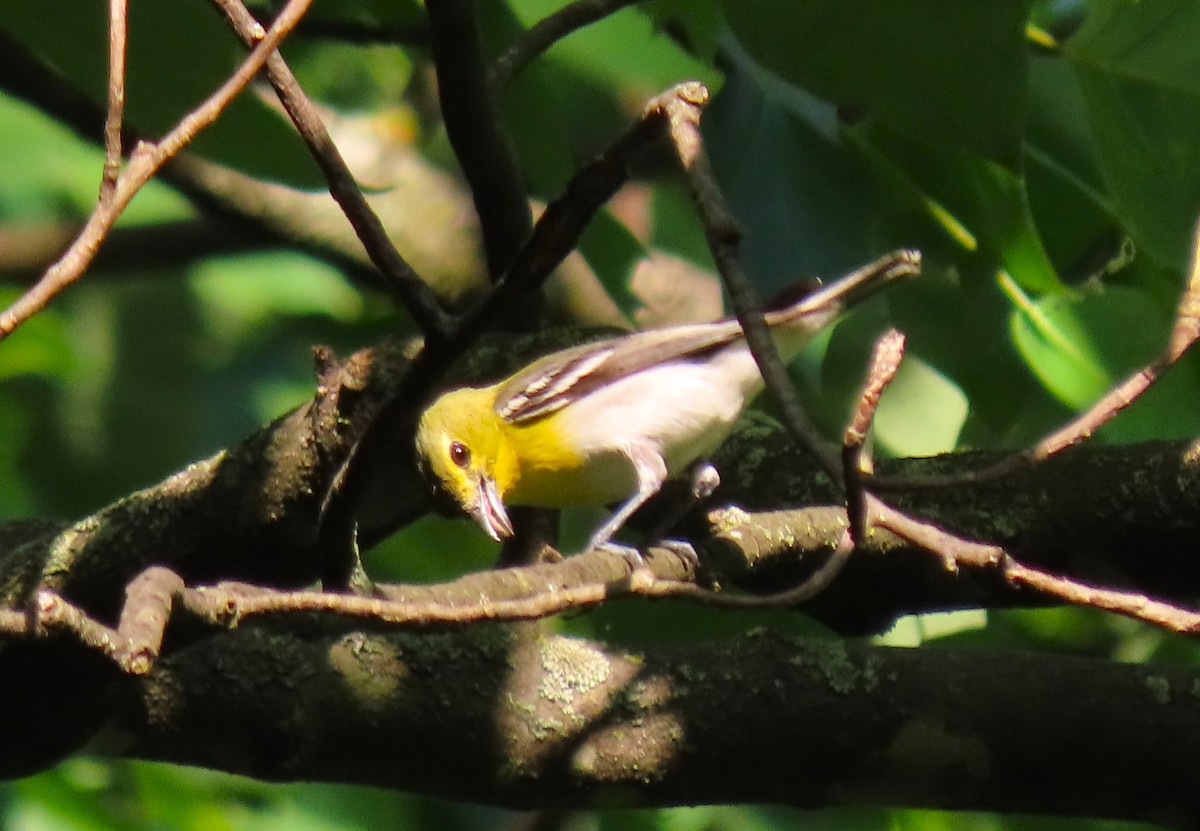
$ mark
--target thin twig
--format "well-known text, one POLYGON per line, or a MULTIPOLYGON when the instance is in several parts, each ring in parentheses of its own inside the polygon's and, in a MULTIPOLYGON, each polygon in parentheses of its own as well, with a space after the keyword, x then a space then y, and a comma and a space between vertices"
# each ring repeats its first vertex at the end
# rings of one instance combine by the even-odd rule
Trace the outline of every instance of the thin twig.
MULTIPOLYGON (((709 95, 700 83, 680 87, 680 94, 665 102, 670 133, 706 230, 709 245, 765 381, 780 403, 789 432, 808 449, 834 481, 842 477, 842 467, 821 439, 797 401, 740 262, 737 251, 742 234, 717 185, 699 133, 699 113, 709 95)), ((910 517, 862 490, 870 521, 941 557, 946 570, 955 571, 961 566, 987 569, 1015 567, 1015 563, 1002 548, 961 538, 929 523, 910 517)), ((1194 295, 1192 289, 1200 283, 1200 265, 1194 264, 1189 289, 1181 303, 1179 320, 1164 359, 1173 362, 1194 342, 1200 330, 1200 293, 1194 295)), ((1038 573, 1043 585, 1065 587, 1071 583, 1023 568, 1013 572, 1029 580, 1038 573)), ((1120 605, 1113 598, 1121 593, 1097 593, 1091 595, 1110 600, 1115 610, 1141 617, 1131 604, 1120 605)), ((696 587, 670 588, 663 587, 648 590, 689 594, 705 591, 696 587)), ((884 370, 877 381, 887 382, 896 369, 884 359, 884 370)), ((1064 591, 1056 596, 1072 599, 1064 591)), ((1156 623, 1159 618, 1142 618, 1156 623)), ((898 363, 898 351, 892 359, 898 363)), ((1197 245, 1200 249, 1200 229, 1197 245)))
POLYGON ((495 60, 488 74, 488 82, 494 90, 503 89, 532 61, 562 39, 581 28, 595 22, 641 0, 575 0, 539 21, 526 31, 495 60))
MULTIPOLYGON (((365 198, 353 175, 325 127, 316 108, 300 86, 281 54, 275 52, 266 61, 267 76, 285 110, 326 178, 330 193, 349 221, 372 262, 408 312, 427 335, 444 335, 451 323, 433 292, 393 245, 382 222, 365 198)), ((253 48, 263 29, 240 0, 213 0, 247 48, 253 48)))
POLYGON ((1001 548, 964 539, 927 523, 917 521, 870 496, 872 522, 917 545, 941 556, 947 570, 956 571, 961 565, 981 569, 998 569, 1006 581, 1015 586, 1022 586, 1075 605, 1113 612, 1172 631, 1187 634, 1200 633, 1200 613, 1151 598, 1141 593, 1095 587, 1068 578, 1057 576, 1022 564, 1001 548))
POLYGON ((233 74, 209 98, 187 115, 159 143, 139 142, 108 199, 101 201, 92 213, 75 241, 59 260, 46 271, 40 280, 0 315, 0 340, 47 305, 54 297, 83 274, 117 218, 135 195, 165 162, 177 154, 224 111, 225 107, 247 86, 282 40, 302 17, 312 0, 289 0, 271 28, 233 74))
POLYGON ((37 635, 61 632, 70 632, 84 645, 116 659, 121 639, 116 631, 93 618, 82 609, 51 590, 42 590, 36 593, 33 604, 36 615, 36 625, 32 631, 37 635))
POLYGON ((873 346, 867 377, 860 395, 859 403, 844 432, 842 458, 850 536, 856 541, 862 541, 866 535, 867 511, 865 479, 873 473, 873 463, 866 451, 866 442, 882 393, 895 377, 903 357, 905 338, 898 330, 889 329, 873 346))
POLYGON ((667 109, 670 133, 705 231, 711 253, 766 386, 781 407, 785 422, 796 441, 808 451, 832 480, 841 481, 841 463, 800 404, 764 319, 759 303, 741 265, 739 251, 742 231, 728 206, 718 185, 705 149, 699 127, 701 109, 708 103, 709 93, 704 84, 693 82, 686 85, 685 93, 668 102, 667 109))
POLYGON ((1045 438, 1023 455, 1025 463, 1036 462, 1088 438, 1098 429, 1135 401, 1189 350, 1200 337, 1200 222, 1194 233, 1188 280, 1181 295, 1172 329, 1162 353, 1154 360, 1125 379, 1077 419, 1045 438))
POLYGON ((670 89, 649 101, 639 120, 575 174, 562 195, 549 204, 538 220, 533 231, 494 291, 468 311, 459 321, 455 338, 459 339, 510 313, 516 303, 538 289, 547 277, 576 246, 580 236, 595 214, 628 180, 630 163, 662 136, 667 126, 667 113, 673 102, 687 94, 691 85, 683 84, 670 89))
POLYGON ((832 553, 819 568, 799 584, 783 591, 767 595, 733 594, 706 588, 692 583, 675 580, 655 580, 647 585, 638 587, 632 593, 647 597, 687 599, 718 608, 757 609, 790 608, 806 603, 826 589, 843 569, 855 549, 855 543, 847 529, 840 538, 832 553))
POLYGON ((100 201, 108 200, 115 190, 123 156, 122 143, 122 131, 125 91, 126 58, 128 29, 127 24, 127 0, 109 0, 109 51, 108 102, 104 133, 105 159, 100 190, 100 201))
POLYGON ((1183 634, 1194 634, 1200 631, 1200 612, 1186 609, 1151 598, 1144 594, 1096 587, 1052 575, 1023 565, 1009 558, 1003 570, 1004 576, 1011 584, 1030 588, 1046 595, 1059 598, 1073 604, 1113 612, 1183 634))
POLYGON ((432 27, 434 60, 437 70, 439 99, 448 138, 469 185, 480 221, 489 272, 494 281, 509 270, 514 258, 529 236, 533 226, 531 210, 516 152, 489 84, 482 55, 482 47, 472 0, 427 0, 426 7, 432 27))
POLYGON ((962 538, 928 522, 913 518, 878 499, 868 492, 866 496, 869 525, 881 527, 894 533, 901 538, 940 557, 945 569, 950 572, 957 572, 962 565, 983 569, 1000 567, 1008 557, 1003 548, 962 538))

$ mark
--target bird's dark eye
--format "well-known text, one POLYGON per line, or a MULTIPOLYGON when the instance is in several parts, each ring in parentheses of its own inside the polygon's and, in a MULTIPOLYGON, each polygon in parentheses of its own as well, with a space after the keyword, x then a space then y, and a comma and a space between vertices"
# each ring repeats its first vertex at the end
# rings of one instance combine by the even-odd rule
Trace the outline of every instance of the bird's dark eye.
POLYGON ((449 455, 452 462, 460 468, 465 468, 469 465, 471 458, 470 448, 458 441, 452 441, 449 446, 449 455))

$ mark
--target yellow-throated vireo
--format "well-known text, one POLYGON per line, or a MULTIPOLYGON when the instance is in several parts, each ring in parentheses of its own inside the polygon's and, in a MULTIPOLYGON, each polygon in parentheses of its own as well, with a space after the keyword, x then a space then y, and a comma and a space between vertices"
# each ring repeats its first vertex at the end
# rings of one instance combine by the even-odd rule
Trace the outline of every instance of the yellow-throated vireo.
MULTIPOLYGON (((540 358, 508 378, 485 388, 457 388, 438 397, 422 415, 416 434, 417 462, 438 488, 498 542, 514 533, 506 505, 553 507, 600 506, 626 500, 590 540, 588 549, 607 543, 627 518, 662 486, 665 480, 714 450, 723 441, 746 405, 762 390, 763 380, 737 320, 727 320, 635 332, 562 350, 540 358)), ((881 258, 785 307, 767 312, 764 317, 783 359, 790 360, 843 309, 894 279, 919 272, 920 252, 903 249, 881 258)))

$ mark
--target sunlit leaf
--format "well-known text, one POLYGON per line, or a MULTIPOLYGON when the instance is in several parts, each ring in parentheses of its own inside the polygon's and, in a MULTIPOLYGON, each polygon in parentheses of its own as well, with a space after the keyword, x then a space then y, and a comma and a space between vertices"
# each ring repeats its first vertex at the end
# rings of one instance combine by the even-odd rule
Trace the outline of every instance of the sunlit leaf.
POLYGON ((953 450, 967 416, 969 404, 961 389, 948 378, 917 357, 909 355, 904 359, 896 376, 880 401, 874 424, 874 434, 881 448, 895 456, 928 456, 953 450))
MULTIPOLYGON (((682 80, 695 79, 717 86, 721 77, 712 67, 689 54, 667 34, 657 29, 646 16, 631 9, 610 15, 556 43, 546 57, 574 71, 616 86, 636 99, 651 96, 682 80), (613 60, 613 55, 620 55, 620 60, 613 60)), ((562 0, 511 0, 511 8, 522 25, 528 27, 563 6, 562 0)))
POLYGON ((998 259, 1018 283, 1030 290, 1048 291, 1060 288, 1060 281, 1046 253, 1032 216, 1023 179, 1005 166, 973 153, 932 147, 883 128, 868 125, 850 132, 858 148, 879 170, 928 215, 965 254, 980 253, 990 259, 998 259))
POLYGON ((1011 315, 1011 332, 1014 342, 1030 368, 1047 388, 1062 402, 1076 409, 1082 409, 1096 399, 1110 385, 1112 378, 1105 368, 1078 314, 1078 306, 1065 295, 1051 296, 1034 302, 1023 296, 1017 296, 1017 307, 1011 315))

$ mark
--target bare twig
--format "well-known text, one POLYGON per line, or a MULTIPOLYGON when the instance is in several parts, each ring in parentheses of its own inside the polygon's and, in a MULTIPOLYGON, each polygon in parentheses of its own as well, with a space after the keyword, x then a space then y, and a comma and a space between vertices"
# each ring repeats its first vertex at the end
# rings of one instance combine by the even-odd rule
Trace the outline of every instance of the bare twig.
POLYGON ((495 60, 488 74, 489 83, 495 91, 502 89, 531 62, 560 40, 581 28, 595 22, 641 0, 575 0, 534 24, 495 60))
POLYGON ((480 329, 488 322, 506 316, 520 299, 539 288, 541 284, 576 245, 580 236, 598 209, 610 199, 628 179, 629 167, 633 160, 661 137, 667 125, 668 111, 681 97, 686 96, 693 85, 681 84, 657 96, 648 103, 640 119, 608 147, 577 172, 562 195, 548 205, 495 291, 466 313, 459 322, 456 340, 480 329))
POLYGON ((104 131, 105 160, 100 191, 100 201, 109 200, 116 187, 123 155, 122 146, 122 128, 125 97, 125 76, 126 48, 128 31, 127 22, 127 0, 109 0, 109 53, 108 106, 104 131))
MULTIPOLYGON (((130 581, 117 628, 108 627, 54 591, 43 588, 35 596, 36 625, 30 630, 22 613, 0 609, 0 631, 26 636, 69 631, 83 644, 112 658, 124 671, 135 675, 149 672, 160 653, 166 626, 176 604, 196 619, 213 626, 232 628, 250 618, 276 615, 320 613, 390 625, 436 625, 533 620, 569 611, 585 610, 617 596, 686 599, 721 608, 785 608, 804 603, 828 585, 848 559, 854 545, 844 532, 831 557, 801 585, 777 594, 761 596, 728 594, 700 587, 676 576, 660 580, 648 566, 628 573, 626 560, 617 553, 598 552, 591 554, 593 577, 545 591, 537 590, 554 565, 527 566, 497 573, 468 575, 455 583, 503 582, 520 584, 525 590, 512 597, 497 599, 482 591, 469 591, 465 602, 454 583, 439 586, 377 586, 378 597, 311 591, 285 591, 239 583, 222 583, 209 587, 187 588, 176 573, 159 565, 149 568, 130 581)), ((679 555, 666 548, 652 550, 650 561, 666 574, 692 573, 690 566, 678 564, 679 555)))
MULTIPOLYGON (((741 232, 725 204, 703 148, 698 126, 700 109, 708 93, 698 84, 694 95, 679 102, 670 112, 671 134, 703 222, 713 255, 766 384, 779 402, 788 429, 836 482, 844 471, 825 446, 795 396, 736 254, 741 232)), ((862 498, 866 510, 859 510, 855 538, 862 540, 871 524, 878 525, 939 556, 947 570, 956 571, 960 567, 999 568, 1009 577, 1050 590, 1056 596, 1072 602, 1095 600, 1107 608, 1161 625, 1164 620, 1188 620, 1191 613, 1137 596, 1090 588, 1018 565, 1000 547, 968 540, 906 515, 858 487, 852 499, 862 498)), ((1177 321, 1164 355, 1116 388, 1088 413, 1018 458, 1018 464, 1029 464, 1084 439, 1143 392, 1200 337, 1200 229, 1198 225, 1191 277, 1180 306, 1177 321)), ((868 402, 866 409, 868 416, 875 406, 868 402)), ((1003 462, 1003 473, 1012 468, 1003 462)), ((859 457, 852 451, 851 464, 859 457)))
POLYGON ((689 599, 705 605, 721 608, 758 609, 791 608, 808 602, 831 584, 848 561, 855 548, 855 543, 847 530, 842 535, 832 553, 819 568, 799 584, 783 591, 767 595, 733 594, 702 587, 690 582, 675 580, 655 580, 637 588, 633 593, 649 597, 689 599))
POLYGON ((437 69, 439 99, 448 137, 470 187, 480 221, 489 271, 494 281, 509 270, 515 257, 528 237, 533 225, 529 201, 515 149, 487 80, 480 37, 471 0, 428 0, 426 7, 432 26, 434 59, 437 69))
POLYGON ((946 531, 928 522, 915 519, 894 508, 868 493, 866 497, 870 525, 886 528, 904 539, 940 557, 946 571, 955 572, 962 566, 986 569, 1002 566, 1009 557, 1003 548, 966 539, 946 531))
POLYGON ((708 103, 709 92, 703 84, 693 82, 680 87, 685 92, 667 103, 667 113, 671 137, 705 230, 711 252, 747 341, 768 389, 780 405, 785 421, 794 437, 819 463, 825 472, 836 482, 842 477, 840 463, 798 401, 762 314, 761 308, 740 263, 739 249, 742 232, 720 190, 704 147, 699 127, 701 109, 708 103))
POLYGON ((1072 604, 1113 612, 1152 624, 1167 630, 1184 634, 1200 633, 1200 613, 1151 598, 1142 593, 1121 591, 1090 586, 1079 582, 1055 576, 1023 565, 1009 558, 1003 570, 1004 576, 1011 584, 1031 588, 1045 595, 1059 598, 1072 604))
POLYGON ((1200 222, 1194 232, 1188 279, 1181 296, 1172 328, 1163 352, 1154 360, 1122 381, 1080 417, 1048 436, 1021 456, 1024 463, 1037 462, 1057 452, 1087 439, 1098 429, 1135 401, 1189 350, 1200 336, 1200 222))
MULTIPOLYGON (((283 106, 326 178, 330 192, 353 227, 366 252, 389 286, 425 333, 431 335, 444 335, 450 324, 434 293, 393 245, 381 221, 367 201, 323 123, 315 107, 299 85, 283 57, 276 51, 266 61, 267 76, 283 106)), ((263 28, 251 15, 241 0, 213 0, 247 48, 253 47, 263 28)))
POLYGON ((84 273, 113 224, 133 197, 165 162, 178 153, 217 118, 233 98, 242 91, 263 66, 269 56, 305 13, 312 0, 290 0, 256 47, 224 84, 198 107, 187 115, 159 143, 139 142, 109 197, 99 203, 75 241, 57 262, 47 270, 40 280, 0 315, 0 340, 48 304, 54 297, 84 273))
POLYGON ((867 374, 858 405, 844 433, 842 459, 850 534, 855 541, 862 540, 866 533, 867 505, 864 479, 873 473, 873 463, 866 451, 866 442, 882 393, 894 378, 903 356, 906 337, 897 330, 891 328, 875 342, 867 374))

